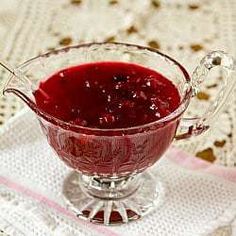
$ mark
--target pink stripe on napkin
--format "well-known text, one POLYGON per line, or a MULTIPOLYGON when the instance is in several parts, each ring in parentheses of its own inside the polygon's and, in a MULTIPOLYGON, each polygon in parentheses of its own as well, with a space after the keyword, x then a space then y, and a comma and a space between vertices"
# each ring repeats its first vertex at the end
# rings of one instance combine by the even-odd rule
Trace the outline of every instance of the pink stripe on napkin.
POLYGON ((229 181, 236 182, 236 168, 230 167, 220 166, 192 156, 177 148, 172 146, 167 152, 165 155, 167 158, 180 166, 191 170, 197 170, 217 176, 229 181))
POLYGON ((0 176, 0 184, 4 185, 9 188, 17 192, 25 195, 36 200, 50 208, 55 210, 60 213, 78 222, 79 221, 80 223, 85 225, 92 230, 93 230, 102 235, 109 236, 119 236, 118 234, 112 231, 108 228, 103 226, 99 226, 83 221, 78 218, 72 213, 61 206, 57 203, 47 198, 41 194, 35 192, 9 179, 2 176, 0 176))
MULTIPOLYGON (((184 168, 195 171, 200 171, 208 173, 212 175, 217 176, 229 181, 236 182, 236 168, 225 167, 216 165, 192 156, 172 146, 166 153, 165 156, 167 158, 178 165, 184 168)), ((50 208, 55 210, 60 213, 80 223, 85 225, 92 230, 93 230, 102 235, 109 236, 120 236, 108 228, 103 226, 97 226, 87 222, 79 219, 71 212, 67 210, 61 206, 57 203, 51 200, 39 193, 35 192, 32 190, 23 186, 23 185, 17 183, 6 177, 0 176, 0 184, 4 185, 7 187, 25 195, 33 199, 34 199, 50 208)))

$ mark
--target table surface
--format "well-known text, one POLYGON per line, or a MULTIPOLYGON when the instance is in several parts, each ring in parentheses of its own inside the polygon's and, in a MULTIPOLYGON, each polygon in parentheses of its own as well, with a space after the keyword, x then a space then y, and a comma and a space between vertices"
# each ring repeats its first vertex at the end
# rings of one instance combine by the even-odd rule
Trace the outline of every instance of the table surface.
MULTIPOLYGON (((207 0, 197 1, 182 1, 178 0, 168 1, 148 0, 144 1, 138 0, 129 2, 113 0, 101 2, 90 0, 59 0, 55 6, 48 1, 48 7, 37 1, 31 4, 26 0, 21 1, 13 0, 9 1, 3 0, 0 11, 0 49, 2 53, 1 58, 6 60, 15 65, 43 52, 60 47, 91 41, 104 41, 108 42, 119 41, 145 45, 158 49, 175 58, 186 67, 189 72, 193 71, 200 60, 207 52, 217 49, 226 51, 234 54, 235 50, 233 43, 233 32, 231 28, 231 20, 230 1, 211 1, 207 0), (228 21, 226 22, 226 14, 228 21)), ((186 141, 180 141, 177 145, 193 155, 208 161, 229 166, 236 166, 235 143, 236 136, 235 119, 235 94, 231 97, 231 102, 219 115, 210 132, 200 137, 186 141)), ((190 116, 199 115, 214 99, 222 82, 222 76, 218 75, 211 78, 202 85, 202 89, 192 103, 187 112, 190 116)), ((12 97, 2 97, 0 101, 0 125, 4 124, 7 120, 24 106, 20 101, 12 97)), ((219 229, 214 235, 231 235, 231 226, 219 229)), ((7 78, 7 74, 0 69, 2 83, 7 78)), ((4 235, 0 230, 0 235, 4 235)))

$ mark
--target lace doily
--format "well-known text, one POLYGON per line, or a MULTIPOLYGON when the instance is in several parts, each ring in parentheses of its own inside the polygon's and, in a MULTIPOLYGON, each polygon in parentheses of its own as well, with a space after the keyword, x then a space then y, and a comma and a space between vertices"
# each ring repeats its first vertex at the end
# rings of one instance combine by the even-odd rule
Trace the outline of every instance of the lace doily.
MULTIPOLYGON (((51 49, 87 41, 121 41, 152 46, 175 58, 184 65, 189 72, 193 70, 201 58, 209 51, 223 49, 236 57, 236 52, 235 48, 236 32, 235 24, 236 20, 236 2, 232 0, 213 1, 207 0, 168 0, 164 1, 154 0, 133 0, 129 1, 121 0, 98 1, 94 0, 59 0, 55 2, 47 0, 42 1, 38 0, 33 1, 27 0, 2 0, 0 11, 0 43, 1 57, 12 64, 17 65, 32 57, 51 49)), ((236 166, 236 89, 231 97, 229 106, 225 108, 208 134, 175 144, 190 153, 210 161, 229 166, 236 166)), ((202 86, 202 91, 192 104, 188 111, 188 115, 195 115, 212 101, 221 83, 221 77, 214 77, 202 86)), ((23 107, 22 103, 14 97, 8 96, 0 99, 0 124, 4 123, 13 115, 23 107)), ((1 81, 9 75, 1 69, 1 81)))
MULTIPOLYGON (((148 0, 116 1, 112 0, 99 2, 95 0, 58 0, 56 4, 48 0, 43 1, 17 0, 8 1, 4 0, 0 10, 0 40, 1 58, 8 60, 11 64, 16 65, 34 56, 51 49, 87 41, 121 41, 152 46, 177 59, 191 72, 200 60, 210 50, 224 50, 236 56, 234 44, 236 38, 235 17, 236 4, 234 0, 213 1, 205 0, 193 0, 183 1, 179 0, 169 1, 148 0)), ((235 113, 236 105, 236 98, 235 94, 231 98, 230 106, 223 112, 208 134, 188 141, 181 142, 177 144, 186 151, 207 160, 230 166, 236 166, 236 148, 232 147, 236 139, 236 117, 235 113)), ((213 100, 218 90, 221 81, 220 77, 215 77, 202 87, 202 91, 195 100, 188 111, 190 115, 196 115, 213 100)), ((4 123, 9 117, 22 108, 21 102, 13 97, 3 97, 0 102, 0 124, 4 123)), ((1 76, 8 76, 5 71, 1 71, 1 76)))

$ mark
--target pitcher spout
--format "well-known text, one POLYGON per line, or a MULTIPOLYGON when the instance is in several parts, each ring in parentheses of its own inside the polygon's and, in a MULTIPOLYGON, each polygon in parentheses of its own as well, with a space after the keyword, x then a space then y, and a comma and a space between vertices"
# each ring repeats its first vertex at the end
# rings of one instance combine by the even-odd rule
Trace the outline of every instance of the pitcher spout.
POLYGON ((1 90, 0 92, 4 95, 8 95, 6 94, 10 93, 16 96, 26 103, 33 111, 36 111, 37 107, 34 100, 33 93, 34 90, 33 85, 29 79, 19 70, 14 69, 6 63, 4 63, 0 62, 0 65, 10 73, 10 77, 6 77, 7 79, 3 81, 1 90))

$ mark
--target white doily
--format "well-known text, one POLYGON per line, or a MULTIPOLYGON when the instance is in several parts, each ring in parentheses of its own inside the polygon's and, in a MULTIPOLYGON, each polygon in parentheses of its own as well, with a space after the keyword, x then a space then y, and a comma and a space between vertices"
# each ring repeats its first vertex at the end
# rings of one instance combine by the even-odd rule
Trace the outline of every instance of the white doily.
POLYGON ((158 174, 166 186, 167 192, 165 198, 165 202, 163 206, 141 220, 124 226, 114 227, 98 227, 87 224, 79 220, 76 224, 74 220, 63 217, 63 211, 57 206, 63 206, 61 191, 63 181, 69 170, 55 155, 47 143, 45 138, 39 131, 39 126, 37 121, 32 112, 21 112, 8 123, 2 130, 0 141, 0 181, 2 185, 0 189, 0 201, 5 203, 0 205, 0 210, 1 214, 0 221, 5 230, 9 229, 17 232, 15 235, 97 235, 140 235, 141 231, 143 236, 158 235, 192 236, 205 235, 212 232, 217 228, 228 224, 232 221, 236 214, 236 185, 232 183, 199 171, 191 171, 183 168, 175 164, 166 158, 161 161, 154 167, 151 170, 155 175, 158 174), (12 190, 23 192, 22 195, 10 193, 6 186, 12 190), (23 194, 30 197, 23 198, 23 194), (38 204, 39 200, 44 204, 38 204))
MULTIPOLYGON (((236 57, 235 43, 236 37, 236 2, 232 0, 213 1, 205 0, 175 0, 171 1, 147 0, 118 1, 114 0, 101 1, 91 0, 59 0, 55 2, 47 0, 40 1, 20 0, 2 0, 0 10, 0 40, 1 58, 8 60, 11 64, 16 65, 38 54, 54 48, 89 41, 120 41, 146 45, 158 48, 181 62, 191 73, 203 56, 211 50, 225 50, 236 57)), ((212 125, 211 131, 204 136, 185 142, 180 142, 178 145, 185 150, 202 158, 225 165, 236 166, 236 148, 232 147, 236 140, 236 90, 231 99, 230 105, 219 118, 217 123, 212 125)), ((212 101, 216 94, 221 82, 220 78, 215 77, 204 84, 202 89, 203 94, 193 101, 188 113, 192 115, 198 113, 212 101)), ((0 124, 4 123, 17 111, 22 108, 22 104, 16 98, 8 96, 0 99, 0 124)), ((8 76, 4 70, 0 70, 2 79, 8 76)))
MULTIPOLYGON (((49 49, 83 42, 88 40, 93 41, 120 41, 153 46, 177 59, 191 72, 204 54, 211 50, 220 49, 225 50, 236 57, 235 43, 236 39, 236 0, 222 0, 218 1, 202 0, 132 0, 128 1, 124 0, 101 0, 102 4, 98 5, 97 0, 60 0, 56 1, 44 0, 1 0, 0 9, 0 45, 1 57, 14 65, 18 64, 49 49), (93 13, 99 20, 98 24, 88 21, 89 17, 93 17, 93 13), (96 14, 90 11, 90 6, 99 8, 96 14), (108 11, 109 20, 104 16, 108 11), (104 21, 104 25, 100 22, 104 21)), ((202 158, 229 166, 236 166, 236 90, 231 98, 229 107, 224 111, 212 128, 210 132, 198 138, 178 143, 178 146, 192 154, 196 154, 202 158)), ((215 95, 221 82, 220 78, 215 78, 203 86, 203 94, 194 102, 189 110, 189 114, 193 114, 200 107, 206 107, 215 95)), ((0 99, 0 125, 6 122, 14 113, 22 108, 22 103, 14 97, 9 96, 0 99)), ((0 68, 0 84, 8 75, 0 68)))

